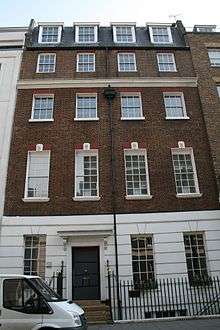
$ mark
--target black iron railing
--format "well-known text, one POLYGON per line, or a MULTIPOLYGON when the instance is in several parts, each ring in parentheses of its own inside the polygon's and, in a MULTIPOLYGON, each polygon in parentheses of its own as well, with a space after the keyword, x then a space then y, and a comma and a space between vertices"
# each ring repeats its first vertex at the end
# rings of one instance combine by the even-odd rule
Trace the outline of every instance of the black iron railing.
POLYGON ((48 284, 62 299, 63 295, 63 275, 64 267, 64 263, 62 260, 61 265, 61 267, 57 271, 53 273, 52 277, 49 279, 48 284))
POLYGON ((113 320, 117 320, 119 315, 121 315, 121 319, 127 320, 138 319, 143 319, 167 317, 210 315, 220 314, 220 282, 218 277, 209 277, 209 280, 200 278, 200 280, 193 283, 188 281, 187 277, 161 279, 148 281, 143 283, 135 283, 132 281, 119 280, 120 294, 120 303, 119 308, 117 302, 115 273, 109 271, 108 274, 109 298, 112 315, 113 320), (119 314, 118 308, 121 309, 119 314))

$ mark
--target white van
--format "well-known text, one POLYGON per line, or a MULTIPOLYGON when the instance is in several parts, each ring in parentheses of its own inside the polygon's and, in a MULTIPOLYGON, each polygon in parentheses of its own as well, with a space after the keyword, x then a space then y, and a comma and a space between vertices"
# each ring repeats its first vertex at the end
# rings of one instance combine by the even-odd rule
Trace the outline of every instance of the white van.
POLYGON ((60 298, 41 278, 36 276, 14 275, 10 275, 0 274, 0 330, 50 330, 54 329, 75 330, 87 329, 86 321, 83 310, 77 305, 71 301, 60 298))

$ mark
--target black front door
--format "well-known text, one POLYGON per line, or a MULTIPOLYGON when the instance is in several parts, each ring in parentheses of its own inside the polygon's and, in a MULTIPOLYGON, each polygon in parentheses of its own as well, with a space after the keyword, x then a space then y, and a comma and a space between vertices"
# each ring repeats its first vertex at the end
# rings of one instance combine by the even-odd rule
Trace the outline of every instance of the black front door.
POLYGON ((78 300, 100 300, 100 281, 99 258, 99 247, 95 247, 72 247, 72 269, 73 277, 72 281, 73 295, 73 299, 78 300))

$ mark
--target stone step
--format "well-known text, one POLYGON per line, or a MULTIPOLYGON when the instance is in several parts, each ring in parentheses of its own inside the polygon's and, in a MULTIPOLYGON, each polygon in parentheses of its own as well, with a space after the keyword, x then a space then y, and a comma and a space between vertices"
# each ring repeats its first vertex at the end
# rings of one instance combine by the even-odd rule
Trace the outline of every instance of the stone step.
POLYGON ((110 310, 109 306, 99 301, 95 300, 79 300, 81 301, 76 301, 77 304, 80 305, 85 312, 85 315, 88 323, 91 324, 101 324, 110 323, 111 321, 111 317, 110 310))

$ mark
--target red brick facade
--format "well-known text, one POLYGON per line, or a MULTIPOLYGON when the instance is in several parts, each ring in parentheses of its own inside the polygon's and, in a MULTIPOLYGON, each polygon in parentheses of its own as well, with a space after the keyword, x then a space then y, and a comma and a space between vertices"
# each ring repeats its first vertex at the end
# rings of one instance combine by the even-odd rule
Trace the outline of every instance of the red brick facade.
POLYGON ((220 99, 217 91, 216 84, 220 85, 220 67, 212 67, 208 55, 208 49, 212 48, 220 50, 220 37, 219 33, 214 33, 210 34, 204 33, 188 33, 187 36, 191 50, 193 63, 196 73, 198 76, 198 89, 201 101, 202 109, 208 135, 212 156, 216 177, 219 182, 219 191, 220 191, 220 181, 219 181, 220 175, 220 99))
MULTIPOLYGON (((31 114, 33 93, 37 90, 21 90, 18 93, 14 123, 9 166, 5 208, 5 215, 58 215, 104 213, 111 213, 110 145, 108 111, 107 101, 103 97, 103 89, 67 89, 38 90, 41 93, 54 93, 54 122, 46 123, 29 123, 31 114), (74 188, 74 151, 85 142, 88 142, 98 147, 99 153, 99 173, 100 201, 77 202, 72 200, 74 188), (51 145, 51 153, 49 191, 50 202, 45 203, 23 203, 27 156, 30 146, 38 143, 51 145), (74 121, 75 109, 75 92, 98 92, 98 113, 99 121, 92 122, 74 121)), ((190 120, 166 120, 162 92, 168 90, 165 88, 118 88, 117 92, 129 91, 142 92, 142 103, 145 120, 141 121, 121 121, 120 96, 113 101, 113 117, 115 133, 116 159, 116 189, 117 211, 121 213, 202 210, 218 208, 218 196, 209 150, 209 146, 202 116, 197 88, 173 88, 184 93, 187 112, 190 120), (125 180, 123 148, 135 140, 147 150, 151 193, 154 197, 150 200, 125 200, 125 180), (176 194, 171 155, 171 148, 177 147, 178 141, 185 141, 186 147, 193 147, 200 190, 202 198, 177 199, 176 194)), ((23 71, 25 67, 26 54, 23 61, 23 71)))
POLYGON ((160 77, 164 76, 171 77, 171 76, 178 77, 190 77, 195 76, 190 53, 188 50, 177 50, 173 49, 167 50, 159 49, 159 51, 147 49, 123 49, 116 50, 114 49, 108 50, 100 50, 91 49, 85 51, 85 49, 77 50, 30 50, 24 52, 20 75, 20 79, 36 79, 57 78, 68 79, 91 78, 100 78, 131 77, 160 77), (56 73, 36 73, 37 62, 38 54, 45 52, 56 53, 56 73), (76 72, 76 67, 77 53, 84 53, 86 52, 94 52, 96 56, 96 72, 76 72), (117 61, 117 54, 120 52, 133 52, 136 54, 137 72, 118 72, 117 61), (156 56, 157 52, 168 52, 174 53, 177 68, 177 72, 159 72, 158 69, 157 60, 156 56))

